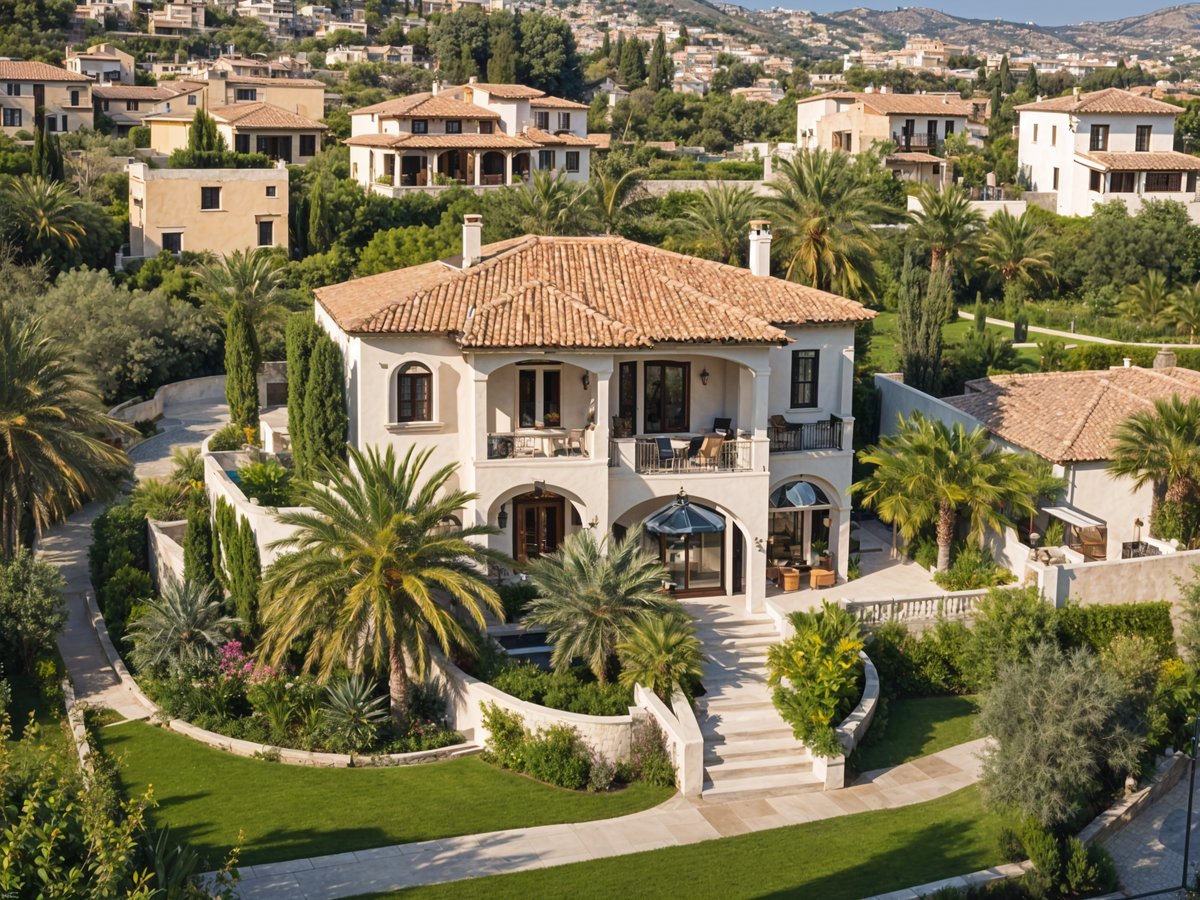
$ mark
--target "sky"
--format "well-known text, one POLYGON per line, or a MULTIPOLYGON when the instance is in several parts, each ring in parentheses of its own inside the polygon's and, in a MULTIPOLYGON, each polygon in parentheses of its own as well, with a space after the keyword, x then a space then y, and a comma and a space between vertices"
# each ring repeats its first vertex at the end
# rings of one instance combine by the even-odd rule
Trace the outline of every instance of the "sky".
POLYGON ((753 8, 769 8, 775 6, 824 12, 864 6, 880 9, 894 9, 898 6, 928 6, 956 16, 985 19, 998 17, 1012 21, 1033 21, 1043 25, 1060 25, 1084 20, 1099 21, 1136 15, 1174 4, 1169 0, 1052 0, 1013 0, 1000 4, 992 0, 942 0, 938 2, 887 3, 876 0, 734 0, 742 5, 753 8))

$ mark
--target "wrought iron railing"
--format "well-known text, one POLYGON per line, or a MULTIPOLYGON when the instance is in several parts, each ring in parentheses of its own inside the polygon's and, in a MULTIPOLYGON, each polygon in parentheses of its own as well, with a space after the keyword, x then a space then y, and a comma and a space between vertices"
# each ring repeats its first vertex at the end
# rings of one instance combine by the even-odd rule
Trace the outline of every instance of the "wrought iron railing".
POLYGON ((799 423, 782 426, 771 425, 768 430, 771 452, 793 452, 817 450, 843 449, 843 439, 844 423, 841 418, 831 416, 828 420, 808 423, 799 423))
POLYGON ((735 472, 750 470, 752 461, 752 442, 748 439, 732 439, 723 441, 715 454, 710 457, 703 456, 698 447, 696 452, 689 455, 689 447, 674 447, 669 457, 661 453, 657 441, 653 439, 637 439, 635 443, 635 470, 641 474, 735 472))

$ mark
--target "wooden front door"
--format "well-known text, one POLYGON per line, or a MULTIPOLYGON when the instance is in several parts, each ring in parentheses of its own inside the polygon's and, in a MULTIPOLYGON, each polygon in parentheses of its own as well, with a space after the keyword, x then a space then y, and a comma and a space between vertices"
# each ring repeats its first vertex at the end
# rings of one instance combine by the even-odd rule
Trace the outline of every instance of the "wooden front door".
POLYGON ((514 516, 515 520, 513 557, 520 562, 525 562, 555 552, 563 540, 564 526, 565 500, 560 496, 549 494, 539 496, 525 495, 514 500, 514 516))

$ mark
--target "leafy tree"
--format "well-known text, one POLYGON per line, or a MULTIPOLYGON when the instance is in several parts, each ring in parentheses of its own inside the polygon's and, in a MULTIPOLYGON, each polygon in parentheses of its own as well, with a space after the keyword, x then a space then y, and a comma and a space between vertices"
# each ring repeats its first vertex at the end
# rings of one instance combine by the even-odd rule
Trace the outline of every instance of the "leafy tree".
POLYGON ((303 442, 306 470, 319 465, 323 460, 344 459, 348 423, 344 393, 343 362, 341 351, 329 336, 321 329, 314 340, 305 388, 303 421, 304 435, 303 442))
POLYGON ((869 476, 853 485, 852 491, 860 495, 864 507, 875 509, 884 522, 895 522, 904 538, 911 541, 926 525, 935 524, 938 549, 937 570, 948 570, 956 520, 961 511, 968 517, 970 538, 982 544, 986 533, 1012 526, 1011 514, 1033 514, 1034 501, 1030 471, 1017 455, 999 449, 982 427, 968 431, 958 422, 951 427, 916 413, 909 418, 900 418, 896 432, 858 454, 859 462, 875 467, 869 476))
POLYGON ((210 512, 205 492, 201 490, 193 490, 190 496, 187 513, 187 521, 184 539, 184 581, 202 586, 217 584, 213 552, 213 539, 210 512))
POLYGON ((758 215, 763 205, 751 187, 728 182, 715 182, 694 197, 681 223, 681 235, 691 242, 691 248, 701 256, 737 266, 744 264, 746 256, 745 248, 748 232, 748 223, 758 215))
POLYGON ((1027 661, 1036 644, 1056 638, 1055 609, 1043 600, 1036 588, 992 588, 979 603, 972 623, 970 652, 963 654, 968 681, 978 690, 986 690, 994 683, 997 673, 1005 666, 1027 661))
POLYGON ((639 683, 654 692, 660 699, 669 704, 676 690, 690 696, 691 685, 702 677, 705 657, 693 623, 685 613, 678 611, 670 614, 642 618, 615 647, 620 663, 619 684, 631 689, 639 683))
POLYGON ((99 498, 114 489, 128 458, 95 435, 128 433, 129 427, 104 413, 95 390, 64 346, 49 336, 40 320, 18 321, 10 305, 0 303, 0 559, 12 559, 18 545, 26 543, 33 530, 39 532, 70 514, 89 499, 99 498))
POLYGON ((306 315, 297 315, 288 320, 286 332, 288 389, 288 420, 293 464, 299 477, 307 478, 310 466, 304 416, 306 389, 309 376, 310 360, 318 332, 318 327, 314 319, 306 315))
POLYGON ((369 667, 389 670, 390 713, 402 724, 408 720, 411 672, 424 677, 434 643, 447 653, 452 647, 470 645, 471 637, 454 613, 435 599, 434 592, 449 596, 478 629, 484 627, 484 609, 502 617, 503 606, 495 589, 480 575, 480 567, 500 558, 477 543, 495 530, 489 525, 447 527, 446 523, 476 496, 447 488, 457 466, 445 465, 424 478, 424 469, 432 451, 410 448, 400 460, 390 444, 385 450, 349 448, 349 461, 327 461, 321 472, 321 485, 303 488, 301 502, 308 508, 280 513, 280 523, 295 529, 294 535, 272 546, 291 551, 276 561, 264 577, 263 644, 268 658, 282 663, 297 640, 306 640, 305 668, 318 668, 324 678, 349 663, 356 672, 369 667))
POLYGON ((511 29, 501 29, 491 41, 490 50, 490 56, 487 66, 487 81, 494 84, 508 84, 517 82, 517 69, 516 48, 511 29))
POLYGON ((179 580, 169 575, 164 582, 159 597, 148 602, 146 609, 130 628, 128 635, 133 644, 133 659, 140 669, 160 675, 177 667, 193 665, 214 659, 218 648, 229 639, 238 620, 224 615, 213 585, 179 580))
POLYGON ((3 651, 3 658, 15 661, 20 667, 17 671, 32 673, 37 660, 53 652, 56 636, 66 624, 67 615, 63 599, 65 580, 56 567, 37 560, 29 550, 21 547, 7 563, 0 563, 0 647, 3 651))
POLYGON ((813 150, 799 152, 794 159, 780 161, 771 186, 777 195, 769 204, 775 224, 774 236, 785 264, 785 278, 858 299, 873 297, 876 278, 875 261, 880 239, 870 225, 885 216, 885 211, 858 177, 848 156, 838 151, 813 150))
POLYGON ((926 183, 921 185, 918 194, 921 209, 914 213, 910 234, 917 243, 930 253, 932 271, 943 267, 949 274, 957 265, 968 264, 972 258, 984 220, 982 214, 971 206, 969 195, 962 188, 953 185, 941 187, 926 183))
POLYGON ((1187 334, 1189 343, 1195 343, 1197 333, 1200 329, 1200 281, 1194 284, 1183 286, 1171 294, 1163 318, 1173 324, 1178 334, 1187 334))
POLYGON ((1157 323, 1166 312, 1171 300, 1171 294, 1164 275, 1156 270, 1150 270, 1137 282, 1128 286, 1123 293, 1120 302, 1122 310, 1127 316, 1150 324, 1157 323))
POLYGON ((976 262, 998 275, 1004 285, 1016 282, 1027 285, 1033 284, 1044 278, 1053 277, 1053 253, 1049 246, 1047 228, 1026 212, 1017 217, 1002 208, 989 219, 986 232, 980 242, 980 255, 976 262))
POLYGON ((980 706, 979 725, 994 740, 984 751, 981 785, 989 805, 1015 808, 1048 830, 1065 828, 1079 812, 1083 801, 1105 785, 1112 786, 1137 766, 1144 739, 1124 719, 1129 698, 1118 677, 1104 668, 1095 654, 1083 647, 1066 653, 1051 642, 1044 642, 1033 648, 1027 661, 1005 665, 980 706))
POLYGON ((583 233, 589 215, 588 202, 588 190, 585 186, 568 181, 564 172, 553 174, 547 170, 535 170, 528 185, 515 185, 501 189, 493 200, 493 208, 502 222, 511 222, 520 233, 547 235, 569 235, 583 233))
POLYGON ((547 628, 549 641, 555 645, 550 664, 557 670, 567 669, 575 658, 583 659, 600 683, 608 682, 619 644, 641 618, 657 616, 677 607, 659 591, 666 572, 655 556, 643 548, 641 525, 632 528, 623 539, 597 538, 592 529, 583 529, 567 537, 555 554, 538 559, 529 566, 528 574, 538 593, 527 611, 526 622, 547 628))
POLYGON ((244 306, 239 303, 230 307, 226 315, 225 332, 225 355, 226 383, 225 392, 231 418, 239 427, 256 429, 258 425, 258 396, 257 373, 260 357, 257 339, 247 317, 244 306))

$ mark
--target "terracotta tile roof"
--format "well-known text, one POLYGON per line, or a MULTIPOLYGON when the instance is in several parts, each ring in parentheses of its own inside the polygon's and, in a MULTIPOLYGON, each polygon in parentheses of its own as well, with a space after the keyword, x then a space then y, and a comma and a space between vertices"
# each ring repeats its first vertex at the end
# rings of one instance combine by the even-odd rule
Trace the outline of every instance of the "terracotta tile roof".
POLYGON ((1102 90, 1049 99, 1017 106, 1017 111, 1031 111, 1115 114, 1177 115, 1182 112, 1182 108, 1116 88, 1108 88, 1102 90))
POLYGON ((219 78, 208 78, 209 83, 218 83, 222 81, 231 84, 244 84, 268 86, 274 86, 282 88, 294 87, 325 88, 325 83, 315 79, 280 77, 263 77, 230 74, 223 79, 219 78))
POLYGON ((528 236, 483 247, 483 261, 464 271, 438 261, 318 289, 317 300, 343 329, 351 333, 428 333, 453 335, 463 347, 536 347, 623 348, 685 342, 779 343, 786 340, 784 325, 859 322, 875 315, 856 302, 779 279, 752 276, 747 270, 666 251, 614 237, 558 238, 528 236))
POLYGON ((343 142, 349 146, 361 146, 406 149, 504 149, 527 150, 539 145, 526 138, 501 133, 448 135, 437 134, 429 135, 416 135, 406 133, 398 135, 388 134, 370 134, 349 138, 343 142))
POLYGON ((373 114, 386 117, 409 118, 439 118, 500 120, 500 115, 482 107, 440 94, 434 95, 427 91, 385 101, 352 111, 350 115, 373 114))
POLYGON ((157 101, 166 100, 189 92, 189 89, 178 89, 170 86, 169 81, 157 86, 146 86, 117 84, 92 86, 92 94, 95 99, 106 100, 126 100, 157 101))
POLYGON ((932 154, 913 151, 915 152, 898 152, 890 154, 886 157, 885 161, 893 161, 903 163, 917 164, 934 163, 940 163, 945 160, 932 154))
POLYGON ((548 95, 532 100, 530 104, 531 108, 544 109, 589 110, 588 104, 586 104, 548 95))
POLYGON ((211 108, 208 112, 219 122, 224 122, 242 128, 261 128, 326 130, 326 126, 322 123, 262 101, 211 108))
POLYGON ((1108 460, 1114 430, 1133 413, 1151 408, 1154 400, 1178 394, 1183 398, 1200 397, 1200 372, 1180 367, 1156 369, 1115 367, 1107 370, 993 376, 968 382, 964 396, 946 398, 946 402, 976 418, 1000 439, 1057 463, 1108 460))
POLYGON ((598 150, 608 150, 611 148, 612 136, 610 133, 588 133, 588 141, 592 143, 598 150))
POLYGON ((1156 151, 1154 152, 1099 152, 1079 153, 1078 158, 1085 162, 1095 164, 1096 168, 1104 170, 1169 171, 1200 171, 1200 158, 1189 154, 1173 151, 1156 151))
POLYGON ((496 99, 509 100, 540 98, 545 97, 545 92, 534 88, 516 84, 502 84, 477 82, 448 89, 456 94, 460 94, 467 90, 476 88, 484 91, 496 99))
POLYGON ((831 99, 860 102, 867 108, 884 115, 898 115, 903 114, 963 117, 972 115, 972 102, 950 94, 905 94, 869 92, 835 91, 816 95, 796 101, 802 103, 831 99))
POLYGON ((546 146, 555 145, 577 146, 584 147, 594 146, 591 141, 569 133, 555 133, 534 128, 526 128, 523 132, 524 136, 537 144, 546 146))
POLYGON ((70 82, 91 82, 90 78, 44 62, 0 60, 0 81, 47 81, 70 82))

